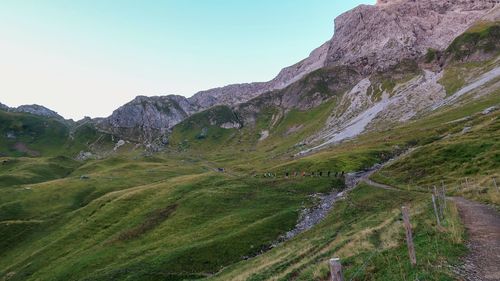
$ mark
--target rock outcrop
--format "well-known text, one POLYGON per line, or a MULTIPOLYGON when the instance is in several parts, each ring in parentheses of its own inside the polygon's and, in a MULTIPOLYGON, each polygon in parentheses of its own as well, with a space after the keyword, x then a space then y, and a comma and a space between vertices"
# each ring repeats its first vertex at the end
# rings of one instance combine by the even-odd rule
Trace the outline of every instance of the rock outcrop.
POLYGON ((45 107, 40 105, 32 104, 34 105, 22 105, 16 108, 12 109, 11 110, 11 111, 16 112, 23 112, 46 117, 59 119, 63 120, 64 118, 56 112, 45 107))
POLYGON ((135 99, 114 111, 110 117, 97 121, 97 127, 102 131, 123 137, 130 140, 141 142, 149 142, 166 133, 172 127, 177 124, 196 111, 192 104, 183 96, 169 96, 152 97, 138 96, 135 99))
POLYGON ((0 104, 0 110, 7 111, 9 110, 9 107, 1 103, 0 104))
POLYGON ((12 108, 0 103, 0 110, 11 112, 16 112, 27 113, 40 116, 57 119, 64 120, 64 118, 56 112, 45 107, 40 105, 35 104, 31 105, 20 105, 22 106, 12 108))
POLYGON ((408 0, 379 0, 375 6, 369 5, 362 5, 339 16, 335 21, 335 32, 328 49, 325 65, 349 65, 357 67, 365 73, 383 70, 395 65, 404 59, 415 59, 424 55, 430 49, 443 50, 459 35, 498 4, 498 1, 480 0, 469 1, 463 0, 451 0, 447 1, 425 0, 416 1, 408 0))

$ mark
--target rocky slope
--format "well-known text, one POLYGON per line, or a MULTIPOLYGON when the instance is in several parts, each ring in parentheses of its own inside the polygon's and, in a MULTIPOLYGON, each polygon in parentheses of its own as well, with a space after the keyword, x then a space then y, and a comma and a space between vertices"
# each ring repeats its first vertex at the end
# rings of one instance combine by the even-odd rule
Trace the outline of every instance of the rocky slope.
POLYGON ((351 65, 357 67, 365 73, 383 70, 395 65, 404 59, 415 59, 427 53, 429 49, 443 50, 459 35, 498 4, 498 1, 480 0, 471 1, 457 0, 447 1, 425 0, 420 1, 400 0, 386 0, 378 2, 376 6, 362 5, 347 12, 335 19, 335 33, 329 45, 326 65, 351 65))
POLYGON ((11 112, 16 112, 29 113, 35 115, 52 118, 63 120, 64 120, 64 118, 58 114, 58 113, 43 106, 34 104, 32 105, 20 105, 22 106, 12 108, 0 103, 0 110, 11 112))
MULTIPOLYGON (((454 39, 479 19, 489 13, 497 5, 499 1, 481 0, 470 1, 458 0, 443 1, 429 0, 417 1, 403 0, 381 0, 375 5, 362 5, 338 17, 335 21, 335 32, 333 38, 313 51, 308 58, 292 66, 285 68, 271 81, 258 83, 238 84, 202 91, 187 99, 179 96, 153 97, 140 97, 117 110, 109 117, 99 122, 98 126, 103 130, 131 140, 149 142, 167 132, 174 126, 193 113, 202 111, 216 105, 235 106, 249 101, 263 94, 274 91, 284 89, 295 84, 292 88, 300 88, 301 79, 318 69, 339 66, 349 66, 358 73, 365 76, 393 68, 405 60, 415 60, 422 57, 431 50, 444 51, 454 39)), ((289 99, 285 103, 297 102, 297 100, 289 99)), ((304 105, 297 105, 299 109, 304 105)), ((283 105, 283 101, 278 102, 283 105)))
POLYGON ((131 140, 139 142, 150 142, 160 136, 164 135, 169 129, 197 111, 197 107, 193 106, 187 99, 181 96, 171 96, 150 97, 140 96, 114 111, 110 117, 97 121, 97 127, 106 132, 131 140))

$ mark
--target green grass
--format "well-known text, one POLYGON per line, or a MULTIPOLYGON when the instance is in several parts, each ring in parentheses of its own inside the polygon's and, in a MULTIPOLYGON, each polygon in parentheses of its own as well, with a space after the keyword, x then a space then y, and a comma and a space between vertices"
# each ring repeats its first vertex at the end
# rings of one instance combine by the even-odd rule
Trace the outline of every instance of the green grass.
POLYGON ((0 228, 3 237, 10 241, 20 227, 25 234, 19 241, 15 241, 1 249, 5 258, 0 263, 3 275, 9 272, 16 272, 12 280, 84 278, 103 280, 114 278, 135 280, 162 277, 168 280, 176 280, 183 276, 196 276, 216 272, 222 267, 240 260, 244 256, 252 256, 265 249, 283 233, 294 225, 302 205, 312 203, 308 197, 311 193, 326 192, 330 187, 330 179, 307 178, 298 180, 266 179, 247 177, 242 178, 208 172, 197 166, 188 164, 182 169, 173 164, 179 159, 150 162, 140 161, 133 163, 126 159, 109 159, 85 165, 74 171, 71 177, 43 183, 29 185, 30 189, 10 187, 3 190, 1 206, 11 211, 4 213, 3 221, 19 221, 23 223, 0 228), (78 177, 82 172, 90 176, 89 180, 82 180, 78 177), (40 221, 35 228, 28 220, 40 221))
POLYGON ((64 177, 68 175, 81 164, 80 163, 70 158, 63 156, 57 156, 59 157, 41 158, 10 158, 4 157, 0 158, 1 165, 2 169, 0 171, 0 188, 16 185, 41 182, 64 177))
POLYGON ((498 66, 498 62, 495 58, 491 60, 478 62, 474 62, 454 63, 447 66, 444 70, 443 77, 439 81, 440 84, 444 86, 445 89, 448 96, 453 94, 465 86, 469 82, 474 78, 487 71, 492 69, 494 67, 498 66))
POLYGON ((466 58, 477 52, 493 53, 497 53, 499 49, 500 35, 500 22, 480 22, 455 39, 446 50, 449 56, 456 60, 461 60, 466 58))
POLYGON ((98 132, 92 125, 88 125, 79 126, 74 130, 75 125, 68 121, 63 121, 25 113, 16 113, 0 111, 0 157, 6 156, 17 157, 60 156, 59 155, 74 157, 82 150, 87 151, 93 149, 97 151, 106 150, 112 148, 113 142, 110 135, 98 132))
POLYGON ((333 212, 320 224, 309 232, 301 234, 295 239, 281 245, 259 257, 226 268, 209 280, 327 280, 329 272, 328 267, 328 259, 332 257, 340 257, 343 263, 345 278, 355 280, 401 280, 418 278, 422 280, 454 280, 450 271, 446 268, 446 264, 459 264, 458 258, 465 252, 465 247, 461 244, 463 237, 463 229, 458 222, 458 214, 451 206, 448 212, 445 229, 438 229, 435 224, 433 214, 428 198, 417 193, 407 193, 377 189, 364 185, 351 192, 347 199, 337 203, 333 212), (411 268, 404 239, 404 230, 400 218, 400 206, 409 205, 411 210, 418 264, 417 268, 411 268))
MULTIPOLYGON (((449 266, 457 266, 465 253, 463 229, 455 206, 450 201, 442 228, 436 226, 427 187, 443 182, 449 187, 466 177, 470 180, 471 187, 448 192, 499 206, 499 197, 491 187, 491 178, 499 175, 499 111, 483 116, 483 109, 500 104, 499 90, 475 99, 466 96, 454 107, 446 107, 413 121, 364 134, 355 139, 304 157, 293 157, 301 149, 303 140, 319 131, 327 119, 340 109, 337 101, 360 75, 351 69, 334 68, 314 72, 299 83, 236 108, 220 106, 193 116, 175 127, 165 150, 148 157, 133 149, 132 143, 112 154, 113 137, 100 133, 90 124, 78 127, 26 114, 0 113, 2 135, 15 130, 16 140, 0 138, 2 152, 0 176, 0 278, 7 280, 189 280, 205 278, 211 280, 328 280, 328 258, 341 257, 347 280, 454 280, 449 266), (312 177, 284 179, 284 173, 295 171, 351 172, 365 169, 412 148, 412 152, 373 175, 373 179, 393 185, 400 190, 381 190, 363 184, 346 195, 320 224, 288 241, 271 247, 287 231, 294 227, 301 211, 318 203, 313 195, 344 187, 340 179, 312 177), (401 205, 410 206, 418 263, 413 269, 409 264, 400 212, 401 205), (80 150, 101 151, 104 159, 81 162, 72 160, 80 150), (276 104, 299 92, 297 107, 284 109, 276 104), (29 157, 12 147, 19 140, 40 156, 29 157), (220 128, 225 123, 239 123, 250 116, 255 118, 238 130, 220 128), (258 107, 255 116, 244 110, 246 106, 258 107), (266 178, 261 175, 266 172, 276 173, 278 178, 266 178), (259 140, 263 129, 270 131, 267 139, 259 140), (310 107, 305 105, 320 100, 321 104, 310 107), (226 168, 226 173, 215 172, 218 167, 226 168), (472 129, 467 133, 461 133, 466 126, 472 129)), ((497 65, 494 60, 481 65, 470 63, 447 66, 442 83, 452 93, 471 79, 497 65), (460 76, 465 68, 470 75, 460 76)), ((407 62, 374 78, 388 92, 420 73, 414 62, 407 62)))
MULTIPOLYGON (((500 100, 500 95, 496 94, 487 98, 474 101, 461 108, 447 111, 432 119, 441 121, 437 124, 429 123, 440 136, 430 143, 421 143, 418 148, 405 158, 401 159, 372 176, 377 181, 386 183, 405 189, 426 191, 430 188, 444 184, 448 187, 450 194, 460 195, 489 203, 500 204, 500 197, 495 195, 496 190, 493 185, 493 178, 498 177, 500 168, 500 129, 498 121, 499 112, 483 115, 482 110, 493 104, 498 104, 500 100), (464 190, 463 186, 466 178, 474 183, 474 188, 464 190), (466 133, 461 133, 464 127, 471 127, 470 131, 466 133)), ((417 121, 418 126, 423 124, 417 121)))
POLYGON ((412 60, 404 60, 387 71, 375 73, 370 79, 371 85, 368 91, 368 95, 371 96, 373 101, 378 101, 382 98, 382 94, 385 92, 392 96, 396 85, 401 84, 407 82, 421 73, 421 71, 418 66, 416 62, 412 60))

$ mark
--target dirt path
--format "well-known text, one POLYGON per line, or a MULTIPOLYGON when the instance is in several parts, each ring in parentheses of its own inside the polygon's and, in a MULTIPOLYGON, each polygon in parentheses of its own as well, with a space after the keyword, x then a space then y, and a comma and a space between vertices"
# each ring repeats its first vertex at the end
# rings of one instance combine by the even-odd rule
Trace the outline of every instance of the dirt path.
POLYGON ((386 190, 401 191, 401 190, 391 186, 384 184, 379 183, 372 180, 368 178, 367 178, 362 181, 369 185, 374 187, 384 189, 386 190))
POLYGON ((460 215, 465 226, 469 237, 468 247, 470 251, 466 257, 464 267, 460 270, 459 274, 462 280, 470 281, 474 280, 489 281, 496 281, 500 280, 500 214, 494 209, 476 202, 472 202, 462 198, 451 198, 457 205, 460 215))

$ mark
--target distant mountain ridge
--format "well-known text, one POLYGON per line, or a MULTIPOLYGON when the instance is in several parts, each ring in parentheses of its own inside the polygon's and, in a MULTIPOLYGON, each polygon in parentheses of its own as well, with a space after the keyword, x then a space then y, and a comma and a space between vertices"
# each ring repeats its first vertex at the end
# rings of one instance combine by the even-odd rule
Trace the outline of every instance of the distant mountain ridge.
MULTIPOLYGON (((461 0, 438 1, 434 0, 413 1, 409 0, 379 0, 376 5, 361 5, 335 18, 335 31, 333 37, 315 50, 305 59, 281 70, 275 78, 267 82, 235 84, 198 92, 190 98, 174 95, 150 97, 139 96, 114 111, 109 117, 94 119, 97 128, 103 132, 113 134, 125 139, 148 143, 165 135, 176 125, 191 115, 218 105, 234 107, 250 101, 262 95, 285 89, 315 71, 323 68, 348 67, 365 77, 393 68, 405 60, 416 60, 431 50, 444 51, 457 36, 461 34, 475 22, 491 12, 500 1, 480 0, 469 1, 461 0)), ((31 105, 8 110, 13 111, 17 110, 55 118, 63 118, 57 113, 41 106, 31 105)), ((287 103, 287 108, 293 107, 290 99, 287 103)), ((497 18, 498 8, 492 17, 497 18)), ((301 85, 293 88, 300 89, 301 85)))
POLYGON ((321 68, 335 66, 350 66, 365 75, 393 67, 405 59, 415 59, 422 56, 430 49, 443 50, 449 45, 451 41, 496 6, 498 1, 480 0, 473 1, 455 0, 445 1, 425 0, 421 1, 399 0, 379 0, 376 5, 361 5, 339 16, 335 21, 335 33, 331 39, 312 52, 309 57, 294 65, 284 68, 272 81, 252 83, 235 84, 199 92, 189 98, 177 96, 157 97, 140 97, 141 103, 134 100, 119 108, 111 115, 98 123, 98 127, 105 132, 116 133, 125 138, 145 141, 149 141, 165 133, 188 116, 217 105, 233 106, 244 103, 265 93, 283 89, 303 78, 310 73, 321 68), (169 110, 165 111, 166 106, 174 106, 169 110), (138 108, 144 103, 143 109, 138 108))
POLYGON ((309 57, 296 64, 281 70, 279 74, 271 81, 237 84, 201 91, 189 98, 175 95, 171 95, 160 97, 150 97, 140 96, 114 111, 112 115, 99 121, 97 126, 107 133, 117 133, 125 138, 134 140, 149 141, 163 134, 191 114, 202 111, 214 106, 221 105, 234 106, 248 101, 266 92, 282 89, 299 80, 313 71, 322 68, 326 59, 327 42, 311 53, 309 57), (165 112, 165 106, 173 105, 172 111, 165 112), (138 108, 143 104, 148 106, 138 108))
POLYGON ((11 112, 20 112, 33 114, 35 115, 64 120, 64 118, 56 112, 43 106, 35 104, 29 105, 22 105, 18 107, 10 107, 4 104, 0 103, 0 110, 11 112))

